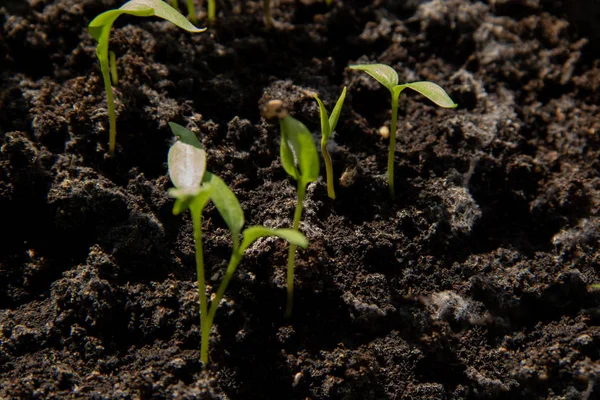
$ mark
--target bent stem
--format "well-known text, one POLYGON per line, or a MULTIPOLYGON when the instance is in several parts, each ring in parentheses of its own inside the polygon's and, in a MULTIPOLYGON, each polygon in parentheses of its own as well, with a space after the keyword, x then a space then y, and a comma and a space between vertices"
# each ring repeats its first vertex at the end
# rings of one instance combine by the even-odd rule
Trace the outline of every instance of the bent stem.
POLYGON ((208 339, 210 332, 210 325, 207 324, 207 304, 204 268, 202 236, 202 231, 201 227, 202 221, 201 208, 192 206, 190 210, 192 217, 194 229, 194 236, 197 272, 197 280, 199 296, 200 310, 201 344, 201 360, 205 366, 208 362, 208 339))
POLYGON ((236 269, 242 258, 242 254, 238 253, 237 249, 233 251, 224 277, 215 295, 214 299, 211 303, 210 308, 202 329, 201 346, 201 355, 205 356, 208 360, 208 354, 210 330, 212 326, 216 312, 231 279, 235 273, 236 269))
POLYGON ((332 161, 330 155, 327 150, 326 145, 327 147, 327 142, 324 136, 322 136, 321 141, 321 150, 325 163, 326 171, 327 187, 328 195, 331 199, 335 199, 335 194, 333 178, 333 174, 332 161))
MULTIPOLYGON (((293 305, 294 285, 294 267, 296 250, 297 246, 291 243, 288 255, 287 274, 287 301, 285 315, 287 318, 291 317, 293 305)), ((301 218, 304 199, 307 185, 301 178, 298 182, 298 190, 297 188, 298 198, 294 214, 293 227, 294 230, 299 230, 299 226, 301 218)))
POLYGON ((387 167, 388 171, 388 184, 392 200, 395 196, 394 181, 394 161, 396 141, 396 128, 397 124, 398 102, 398 96, 392 92, 392 112, 391 121, 390 138, 388 156, 388 163, 387 167))

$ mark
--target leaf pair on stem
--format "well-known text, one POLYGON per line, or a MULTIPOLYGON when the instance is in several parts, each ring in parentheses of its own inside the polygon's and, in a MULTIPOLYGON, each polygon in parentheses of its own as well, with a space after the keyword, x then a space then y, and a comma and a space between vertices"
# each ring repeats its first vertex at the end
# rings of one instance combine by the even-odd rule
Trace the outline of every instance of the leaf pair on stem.
POLYGON ((242 231, 245 221, 243 212, 236 196, 220 178, 206 170, 206 153, 196 135, 179 124, 169 123, 173 132, 179 139, 170 149, 168 157, 169 174, 175 188, 169 190, 169 194, 176 199, 173 210, 176 215, 189 210, 192 218, 196 255, 196 262, 200 309, 201 345, 201 361, 206 365, 208 361, 209 337, 216 311, 228 285, 242 259, 244 252, 253 242, 262 237, 275 236, 288 241, 293 246, 308 247, 308 241, 297 229, 272 229, 261 226, 251 226, 242 231), (210 304, 207 299, 202 240, 202 212, 209 201, 212 201, 225 222, 231 234, 233 246, 231 257, 224 276, 210 304), (240 234, 243 238, 240 243, 240 234))
POLYGON ((437 105, 444 108, 454 108, 457 106, 443 89, 438 85, 434 83, 426 81, 398 84, 398 75, 395 70, 388 66, 383 64, 369 64, 367 65, 356 65, 350 66, 351 69, 362 70, 371 76, 390 91, 391 97, 391 106, 392 114, 387 168, 388 172, 388 183, 391 196, 395 197, 394 182, 394 160, 396 137, 396 131, 398 108, 398 102, 399 96, 404 89, 409 88, 421 94, 429 99, 437 105))
POLYGON ((155 16, 166 20, 187 31, 195 33, 202 32, 206 29, 201 29, 197 28, 175 9, 161 0, 130 0, 118 9, 110 10, 99 15, 90 22, 88 30, 92 37, 98 41, 96 50, 96 54, 99 60, 107 98, 107 105, 109 116, 109 149, 110 153, 114 153, 116 146, 116 119, 114 102, 111 81, 111 70, 114 84, 117 84, 116 73, 115 57, 111 55, 109 63, 109 41, 111 28, 116 19, 120 16, 126 14, 141 17, 148 17, 155 16))

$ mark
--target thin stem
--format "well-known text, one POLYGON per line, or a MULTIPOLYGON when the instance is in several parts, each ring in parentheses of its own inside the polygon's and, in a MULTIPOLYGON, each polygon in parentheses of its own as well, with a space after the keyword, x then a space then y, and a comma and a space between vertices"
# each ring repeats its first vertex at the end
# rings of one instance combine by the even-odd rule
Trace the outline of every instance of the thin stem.
MULTIPOLYGON (((297 246, 291 243, 288 255, 287 274, 287 302, 285 315, 288 319, 291 316, 293 305, 294 281, 294 267, 296 250, 297 246)), ((298 182, 298 200, 296 206, 293 223, 293 230, 299 230, 299 226, 301 218, 303 205, 306 189, 306 184, 301 178, 298 182)))
MULTIPOLYGON (((194 5, 193 0, 187 0, 187 4, 188 20, 195 25, 197 22, 196 13, 194 5)), ((211 0, 209 0, 209 21, 210 19, 210 6, 211 0)), ((213 4, 213 8, 214 6, 214 0, 212 0, 213 4)))
POLYGON ((322 136, 321 143, 321 151, 325 162, 327 183, 327 187, 328 195, 331 199, 335 199, 334 179, 333 174, 332 161, 327 149, 327 143, 324 136, 322 136))
POLYGON ((109 62, 110 68, 110 72, 112 80, 113 85, 118 85, 118 74, 116 66, 116 57, 115 52, 111 51, 109 52, 110 64, 109 62))
POLYGON ((273 26, 273 22, 271 14, 271 0, 263 0, 263 5, 265 17, 265 25, 269 28, 273 26))
POLYGON ((207 303, 203 255, 202 232, 201 226, 202 222, 201 209, 197 210, 194 206, 189 209, 192 215, 194 230, 194 235, 196 259, 197 277, 198 290, 199 294, 200 312, 201 342, 201 361, 206 365, 208 362, 208 339, 210 332, 210 326, 206 323, 207 319, 207 303))
POLYGON ((208 333, 204 336, 204 330, 202 336, 202 348, 206 348, 208 352, 208 341, 210 329, 212 326, 217 309, 218 308, 230 281, 235 273, 236 269, 242 258, 242 254, 238 253, 238 251, 234 250, 231 257, 224 277, 215 295, 214 299, 211 303, 208 315, 205 321, 205 326, 208 333))
POLYGON ((112 155, 115 151, 116 143, 116 119, 114 102, 111 83, 110 77, 109 66, 109 62, 107 57, 103 57, 100 61, 101 71, 105 87, 107 98, 107 106, 109 117, 109 151, 112 155))
POLYGON ((388 155, 388 163, 387 167, 388 171, 388 183, 391 196, 393 198, 395 197, 394 182, 394 164, 396 140, 397 117, 398 109, 398 97, 392 93, 392 111, 389 148, 388 155))
MULTIPOLYGON (((208 0, 208 20, 209 24, 213 24, 215 20, 216 14, 216 0, 208 0)), ((187 0, 190 1, 192 0, 187 0)))

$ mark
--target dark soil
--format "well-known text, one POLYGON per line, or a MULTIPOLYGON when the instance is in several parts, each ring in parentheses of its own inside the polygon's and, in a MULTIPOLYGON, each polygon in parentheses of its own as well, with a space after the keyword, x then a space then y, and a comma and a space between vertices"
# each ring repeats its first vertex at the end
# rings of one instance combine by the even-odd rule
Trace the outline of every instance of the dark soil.
MULTIPOLYGON (((60 398, 403 399, 600 399, 600 292, 589 285, 600 281, 600 78, 597 1, 491 0, 484 2, 461 0, 336 0, 330 9, 321 2, 282 0, 273 9, 278 28, 265 30, 260 2, 219 1, 219 24, 202 34, 190 34, 155 18, 120 17, 113 30, 110 48, 116 52, 121 81, 115 89, 118 117, 117 154, 108 157, 108 120, 104 90, 88 24, 97 14, 124 3, 116 0, 9 0, 0 2, 0 220, 4 231, 0 252, 0 399, 60 398), (339 198, 330 201, 322 179, 309 187, 301 228, 312 244, 298 254, 294 317, 284 319, 286 243, 264 239, 249 250, 219 309, 211 335, 210 364, 205 369, 199 360, 198 305, 191 220, 188 215, 173 217, 165 157, 174 138, 166 123, 173 120, 197 132, 209 154, 209 169, 224 179, 239 197, 249 225, 290 227, 296 196, 295 184, 280 166, 278 127, 261 119, 260 106, 270 99, 283 99, 293 114, 319 136, 319 117, 313 91, 331 108, 344 85, 349 91, 332 149, 339 198), (431 80, 446 88, 459 107, 454 110, 440 109, 413 93, 402 94, 396 161, 396 200, 389 198, 385 178, 387 140, 378 133, 390 120, 388 92, 365 74, 347 69, 349 64, 378 61, 395 67, 402 81, 431 80)), ((219 283, 231 250, 229 235, 215 208, 205 210, 205 255, 211 293, 219 283)))

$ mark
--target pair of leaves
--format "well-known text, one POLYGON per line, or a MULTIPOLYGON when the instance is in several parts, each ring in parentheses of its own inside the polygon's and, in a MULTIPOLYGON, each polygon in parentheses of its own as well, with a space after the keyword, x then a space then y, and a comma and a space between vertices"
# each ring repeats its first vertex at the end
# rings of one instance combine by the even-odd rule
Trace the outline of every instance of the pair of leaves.
POLYGON ((320 112, 321 127, 323 138, 326 143, 335 129, 340 115, 341 111, 346 95, 346 87, 344 87, 342 92, 335 105, 330 117, 323 103, 316 94, 314 96, 319 106, 320 112))
POLYGON ((259 226, 252 226, 243 231, 243 242, 240 244, 239 239, 245 220, 239 201, 235 195, 222 179, 206 170, 206 152, 195 134, 182 126, 175 123, 168 123, 174 134, 179 137, 178 141, 172 145, 168 155, 168 167, 170 177, 175 187, 168 192, 176 199, 173 211, 175 215, 195 206, 198 216, 209 201, 212 201, 225 222, 232 236, 234 250, 241 254, 258 238, 266 236, 277 236, 306 249, 308 243, 304 235, 295 230, 287 229, 272 229, 259 226))
POLYGON ((366 65, 354 65, 349 67, 352 69, 361 70, 367 73, 388 89, 396 99, 404 89, 409 88, 417 92, 426 97, 437 105, 444 108, 454 108, 457 106, 447 94, 442 87, 432 82, 425 81, 401 84, 398 84, 398 75, 394 69, 384 64, 370 64, 366 65))
POLYGON ((88 25, 89 33, 99 42, 96 52, 99 59, 108 59, 108 45, 110 30, 115 20, 121 15, 126 14, 141 17, 147 17, 156 16, 171 22, 177 26, 187 31, 195 33, 206 31, 206 28, 200 29, 191 24, 186 18, 175 9, 161 0, 131 0, 118 9, 107 11, 99 15, 88 25))
POLYGON ((317 150, 312 135, 306 126, 291 116, 287 116, 280 120, 281 139, 280 152, 283 166, 286 172, 295 179, 305 184, 316 181, 319 176, 319 159, 317 150))

